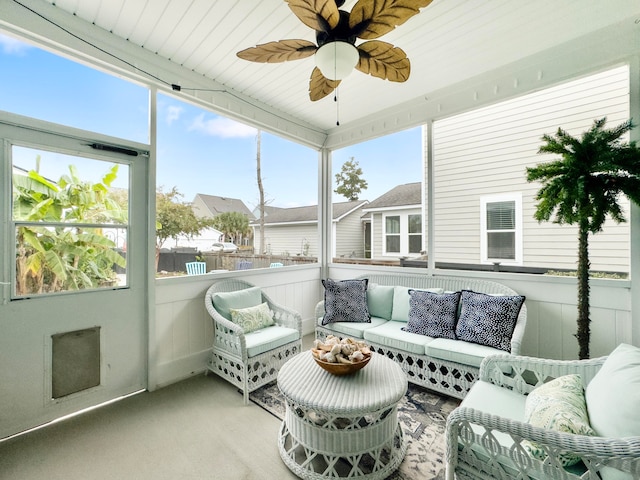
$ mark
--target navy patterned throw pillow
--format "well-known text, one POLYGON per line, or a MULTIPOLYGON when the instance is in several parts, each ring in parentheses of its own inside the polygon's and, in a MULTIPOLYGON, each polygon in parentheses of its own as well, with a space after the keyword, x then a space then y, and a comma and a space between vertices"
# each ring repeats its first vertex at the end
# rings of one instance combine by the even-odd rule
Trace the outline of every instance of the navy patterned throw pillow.
POLYGON ((368 279, 360 279, 337 281, 328 279, 322 281, 325 291, 325 314, 322 321, 322 325, 337 322, 371 322, 371 317, 368 310, 366 293, 367 291, 368 279))
POLYGON ((462 291, 461 300, 461 311, 456 330, 456 337, 461 340, 488 346, 511 352, 511 338, 521 308, 525 300, 525 296, 509 296, 491 295, 469 291, 462 291))
POLYGON ((405 331, 437 338, 443 338, 456 339, 455 332, 457 313, 461 292, 442 294, 418 290, 409 290, 410 300, 409 317, 407 325, 401 329, 405 331))

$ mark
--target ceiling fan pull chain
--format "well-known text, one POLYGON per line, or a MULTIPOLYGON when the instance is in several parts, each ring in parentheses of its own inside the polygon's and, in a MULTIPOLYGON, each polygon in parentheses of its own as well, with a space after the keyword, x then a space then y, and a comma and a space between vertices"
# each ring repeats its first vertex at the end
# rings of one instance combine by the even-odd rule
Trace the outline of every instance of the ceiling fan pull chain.
POLYGON ((338 126, 340 125, 339 120, 339 102, 338 91, 339 87, 336 87, 334 97, 334 101, 336 104, 336 125, 338 126))

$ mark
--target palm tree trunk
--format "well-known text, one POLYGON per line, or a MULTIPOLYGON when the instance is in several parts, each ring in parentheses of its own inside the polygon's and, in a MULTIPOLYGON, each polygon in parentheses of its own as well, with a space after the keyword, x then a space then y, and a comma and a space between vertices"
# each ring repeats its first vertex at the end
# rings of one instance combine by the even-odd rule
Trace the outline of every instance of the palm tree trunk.
POLYGON ((578 302, 577 337, 579 349, 579 359, 589 359, 589 353, 590 334, 589 303, 589 273, 590 265, 588 251, 588 220, 581 220, 579 228, 579 237, 578 260, 577 274, 578 292, 578 302))

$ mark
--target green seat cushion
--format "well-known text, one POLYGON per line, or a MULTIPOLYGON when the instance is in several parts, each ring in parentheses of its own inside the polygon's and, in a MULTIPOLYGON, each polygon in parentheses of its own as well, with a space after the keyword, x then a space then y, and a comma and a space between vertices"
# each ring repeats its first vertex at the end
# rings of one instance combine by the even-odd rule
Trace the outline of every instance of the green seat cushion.
POLYGON ((431 337, 403 331, 402 327, 406 326, 406 322, 388 321, 376 327, 368 329, 364 331, 364 340, 371 342, 397 350, 401 350, 415 354, 424 355, 426 345, 433 340, 431 337))
POLYGON ((388 322, 386 319, 375 317, 371 317, 370 322, 335 322, 325 325, 322 324, 323 317, 320 317, 316 323, 326 329, 336 332, 337 336, 341 337, 345 336, 362 339, 366 330, 373 328, 388 322))
POLYGON ((426 354, 431 357, 443 360, 451 361, 479 368, 481 362, 486 356, 505 352, 495 348, 483 345, 456 340, 441 338, 436 338, 426 346, 426 354))
POLYGON ((372 317, 377 317, 389 320, 391 319, 393 303, 394 287, 376 284, 369 284, 367 291, 367 302, 370 313, 372 317))
POLYGON ((262 293, 260 287, 255 287, 229 292, 217 292, 212 297, 213 304, 216 310, 224 317, 229 320, 232 320, 230 310, 231 308, 240 309, 257 306, 262 303, 262 293))
POLYGON ((267 303, 264 302, 256 306, 239 309, 234 308, 230 308, 231 318, 232 322, 242 327, 245 334, 263 328, 270 326, 275 324, 272 313, 267 303))
POLYGON ((407 322, 409 318, 410 302, 410 297, 409 290, 413 290, 426 291, 441 294, 445 291, 441 288, 423 288, 419 289, 415 288, 399 286, 394 286, 393 303, 391 320, 407 322))
MULTIPOLYGON (((637 410, 640 403, 640 348, 627 344, 620 344, 608 357, 599 371, 587 386, 585 394, 588 412, 592 428, 601 436, 612 437, 640 436, 640 415, 637 410)), ((611 468, 606 468, 601 473, 603 480, 631 480, 633 475, 611 468)))
MULTIPOLYGON (((474 384, 461 403, 460 407, 468 407, 515 421, 524 421, 524 417, 526 396, 506 388, 500 387, 491 383, 479 380, 474 384)), ((508 448, 513 445, 513 440, 510 435, 494 430, 493 434, 498 442, 502 445, 508 448)), ((478 434, 482 435, 484 432, 484 428, 478 426, 472 425, 473 430, 478 434)))
MULTIPOLYGON (((562 376, 536 387, 527 397, 525 405, 525 421, 533 426, 564 433, 569 433, 581 435, 595 435, 594 430, 590 427, 581 376, 576 374, 562 376)), ((536 443, 524 440, 523 445, 532 457, 542 460, 546 459, 547 454, 541 446, 536 443)), ((580 455, 565 451, 557 453, 557 458, 563 466, 574 465, 581 460, 580 455)))
POLYGON ((248 357, 250 358, 298 340, 300 337, 298 330, 287 327, 283 327, 275 325, 263 329, 254 331, 245 335, 246 344, 248 357))

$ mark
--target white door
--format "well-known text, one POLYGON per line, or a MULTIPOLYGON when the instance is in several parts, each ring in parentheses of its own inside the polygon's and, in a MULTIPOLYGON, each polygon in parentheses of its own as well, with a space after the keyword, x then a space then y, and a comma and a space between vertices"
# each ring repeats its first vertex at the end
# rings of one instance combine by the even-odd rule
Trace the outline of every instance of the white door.
POLYGON ((0 189, 1 250, 0 273, 0 439, 54 419, 145 388, 147 376, 147 303, 148 153, 145 145, 113 143, 114 139, 93 136, 81 131, 28 120, 28 125, 0 120, 0 163, 2 178, 0 189))

